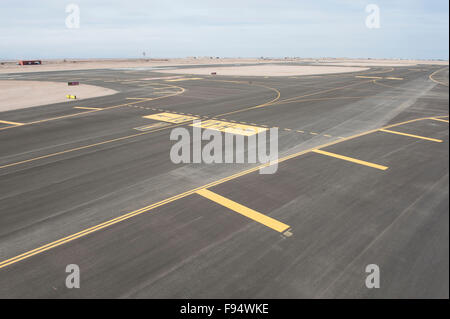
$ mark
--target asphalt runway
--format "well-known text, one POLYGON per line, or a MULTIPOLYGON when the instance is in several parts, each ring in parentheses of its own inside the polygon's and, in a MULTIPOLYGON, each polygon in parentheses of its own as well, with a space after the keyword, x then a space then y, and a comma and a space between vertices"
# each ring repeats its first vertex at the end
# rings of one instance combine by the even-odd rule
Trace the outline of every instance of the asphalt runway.
POLYGON ((377 67, 364 72, 313 76, 269 77, 239 77, 180 75, 158 73, 151 69, 89 70, 0 75, 0 79, 60 81, 77 81, 119 90, 115 95, 0 113, 0 298, 449 298, 449 110, 448 67, 420 65, 412 67, 377 67), (278 170, 273 174, 259 174, 259 164, 173 163, 170 159, 171 131, 181 126, 192 132, 192 121, 170 122, 154 119, 165 112, 175 120, 186 116, 265 129, 278 128, 278 170), (80 289, 66 288, 66 267, 69 263, 78 265, 81 273, 80 289), (365 284, 368 264, 376 264, 380 270, 380 288, 368 289, 365 284))

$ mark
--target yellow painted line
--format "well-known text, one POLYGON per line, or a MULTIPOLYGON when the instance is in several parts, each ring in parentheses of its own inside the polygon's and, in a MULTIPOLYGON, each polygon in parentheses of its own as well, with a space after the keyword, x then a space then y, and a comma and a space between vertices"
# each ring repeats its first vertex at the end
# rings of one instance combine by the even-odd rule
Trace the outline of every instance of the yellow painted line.
POLYGON ((142 131, 149 131, 147 130, 163 127, 170 125, 171 124, 163 122, 160 122, 149 125, 134 128, 135 130, 142 131))
POLYGON ((208 120, 192 124, 191 126, 195 127, 199 127, 205 129, 209 129, 227 133, 240 135, 249 136, 261 133, 262 132, 268 130, 267 128, 236 123, 222 121, 214 120, 208 120))
POLYGON ((183 81, 196 80, 200 80, 204 78, 182 78, 180 79, 176 79, 164 80, 167 82, 176 82, 183 81))
POLYGON ((164 113, 160 113, 144 116, 143 117, 143 118, 172 123, 178 124, 176 123, 181 123, 193 120, 198 119, 197 117, 171 113, 163 112, 164 113))
POLYGON ((299 100, 298 99, 316 95, 319 94, 327 93, 347 88, 354 86, 356 86, 372 82, 372 80, 370 81, 365 81, 351 84, 340 87, 339 87, 328 89, 323 90, 310 93, 299 96, 294 97, 282 100, 281 100, 277 103, 271 103, 271 105, 283 104, 281 103, 284 102, 295 100, 299 100))
POLYGON ((291 227, 283 223, 240 204, 217 194, 206 189, 200 189, 196 193, 210 200, 227 208, 264 225, 281 233, 285 231, 291 227))
POLYGON ((151 131, 142 132, 113 139, 103 141, 98 143, 90 144, 83 146, 66 150, 45 155, 21 161, 11 163, 0 166, 0 169, 5 169, 3 168, 11 167, 39 160, 57 156, 81 150, 88 149, 94 147, 119 141, 129 139, 143 135, 149 134, 153 132, 175 127, 181 125, 179 124, 162 128, 151 131))
MULTIPOLYGON (((276 92, 276 97, 269 101, 258 105, 253 106, 238 110, 220 114, 215 115, 216 117, 228 115, 241 112, 244 112, 252 109, 259 108, 267 106, 272 105, 277 101, 280 99, 281 95, 280 91, 274 88, 268 86, 257 84, 252 84, 252 85, 261 87, 269 89, 275 92, 276 92)), ((245 83, 247 82, 231 81, 217 80, 213 80, 211 81, 224 82, 228 82, 245 83)))
MULTIPOLYGON (((98 112, 100 110, 87 110, 89 111, 72 114, 66 115, 34 121, 25 123, 21 123, 21 125, 17 125, 9 127, 0 128, 0 130, 8 129, 20 126, 31 125, 50 121, 62 119, 79 116, 79 115, 83 115, 94 112, 98 112)), ((165 84, 164 85, 180 89, 180 91, 176 92, 176 93, 158 97, 152 98, 151 99, 152 100, 157 100, 177 95, 181 94, 186 91, 185 90, 184 88, 178 86, 165 84)), ((141 103, 146 101, 150 99, 144 98, 146 99, 134 102, 111 106, 100 109, 102 110, 106 110, 113 109, 125 106, 129 106, 135 104, 141 103)))
POLYGON ((449 120, 440 119, 436 118, 432 118, 432 120, 439 121, 447 123, 449 123, 449 120))
POLYGON ((427 140, 437 142, 443 142, 442 140, 426 137, 410 134, 405 133, 401 132, 384 129, 380 129, 380 131, 388 133, 394 134, 411 137, 419 139, 427 140))
MULTIPOLYGON (((268 163, 257 166, 207 184, 147 206, 94 226, 55 241, 6 260, 0 263, 0 269, 51 249, 72 241, 120 222, 133 217, 147 212, 155 208, 185 197, 194 193, 202 189, 209 188, 257 171, 272 164, 268 163)), ((378 131, 378 129, 373 129, 334 141, 319 146, 322 148, 370 134, 378 131)), ((284 157, 277 160, 276 163, 280 163, 300 156, 315 150, 316 149, 308 149, 284 157)), ((152 132, 145 132, 137 134, 86 146, 79 148, 81 149, 111 142, 127 138, 148 134, 152 132)), ((393 127, 419 121, 431 119, 430 117, 425 117, 392 124, 385 127, 386 128, 393 127)), ((17 162, 4 166, 0 166, 0 169, 9 166, 17 165, 23 162, 17 162)), ((43 157, 58 155, 58 153, 54 153, 43 157)), ((73 149, 59 153, 65 153, 78 149, 73 149)), ((175 127, 180 125, 173 125, 167 128, 175 127)), ((39 158, 23 161, 28 162, 39 158)), ((438 116, 441 117, 449 117, 447 116, 438 116)), ((158 129, 158 131, 163 129, 158 129)))
POLYGON ((26 123, 22 123, 9 121, 0 120, 0 123, 11 125, 18 126, 24 125, 26 123))
POLYGON ((393 80, 405 80, 403 78, 391 77, 387 77, 384 79, 393 80))
POLYGON ((386 170, 389 168, 388 167, 372 163, 345 156, 329 152, 324 151, 319 149, 314 149, 313 152, 324 155, 337 158, 340 159, 351 162, 370 167, 382 170, 386 170))
POLYGON ((81 112, 67 115, 51 118, 40 120, 29 122, 28 122, 23 125, 29 125, 46 122, 55 120, 67 118, 74 117, 79 115, 88 114, 93 112, 97 112, 100 110, 89 110, 85 112, 81 112))
POLYGON ((382 77, 368 76, 356 76, 354 77, 360 78, 375 79, 382 79, 382 77))
POLYGON ((81 109, 96 110, 104 110, 101 108, 87 107, 73 107, 77 109, 81 109))
POLYGON ((449 67, 444 67, 444 68, 434 71, 433 73, 429 75, 429 79, 434 82, 448 87, 449 86, 448 84, 434 79, 433 76, 439 72, 444 70, 448 68, 449 67))
POLYGON ((363 96, 358 96, 356 97, 341 97, 323 98, 317 98, 305 99, 301 99, 301 98, 297 100, 281 101, 273 104, 275 105, 279 105, 291 103, 301 103, 315 101, 333 100, 352 99, 357 99, 366 98, 363 96))

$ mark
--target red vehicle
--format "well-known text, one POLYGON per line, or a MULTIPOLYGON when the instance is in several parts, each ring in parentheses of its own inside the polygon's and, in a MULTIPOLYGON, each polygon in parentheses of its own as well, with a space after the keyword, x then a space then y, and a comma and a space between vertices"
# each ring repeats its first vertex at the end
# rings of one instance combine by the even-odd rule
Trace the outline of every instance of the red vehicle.
POLYGON ((41 65, 42 63, 42 61, 40 60, 20 60, 19 63, 19 65, 41 65))

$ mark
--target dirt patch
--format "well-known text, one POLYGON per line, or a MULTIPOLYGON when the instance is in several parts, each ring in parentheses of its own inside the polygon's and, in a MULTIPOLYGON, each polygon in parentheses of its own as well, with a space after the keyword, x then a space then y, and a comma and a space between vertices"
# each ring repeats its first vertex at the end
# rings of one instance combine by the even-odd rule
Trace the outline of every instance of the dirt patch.
POLYGON ((66 98, 66 94, 76 95, 77 99, 84 99, 115 94, 117 91, 97 86, 80 84, 79 86, 68 86, 67 83, 53 82, 29 81, 22 81, 0 80, 0 112, 43 105, 69 101, 73 101, 66 98))
POLYGON ((215 71, 217 75, 238 76, 292 76, 313 75, 326 74, 343 73, 364 71, 370 68, 356 67, 324 66, 305 66, 285 65, 263 64, 265 65, 243 66, 213 67, 176 69, 164 70, 158 70, 154 72, 184 74, 209 75, 215 71))
POLYGON ((399 60, 377 59, 350 59, 346 60, 334 59, 325 59, 316 61, 318 65, 341 66, 350 66, 373 67, 398 67, 415 66, 420 64, 427 65, 448 65, 448 61, 444 61, 436 60, 437 61, 429 60, 399 60))

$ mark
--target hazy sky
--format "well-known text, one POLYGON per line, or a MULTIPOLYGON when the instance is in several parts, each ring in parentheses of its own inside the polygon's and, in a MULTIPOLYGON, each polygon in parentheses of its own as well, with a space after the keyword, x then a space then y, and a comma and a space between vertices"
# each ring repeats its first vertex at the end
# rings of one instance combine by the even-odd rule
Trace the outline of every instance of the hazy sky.
POLYGON ((149 57, 213 56, 228 57, 281 57, 288 56, 311 57, 348 57, 448 59, 449 37, 448 0, 371 0, 367 1, 351 0, 220 0, 191 1, 149 0, 0 0, 0 59, 33 58, 62 58, 121 57, 130 58, 141 57, 144 50, 149 57), (66 27, 66 6, 73 3, 80 7, 80 29, 70 29, 66 27), (372 3, 380 7, 380 29, 370 29, 366 27, 366 6, 372 3))

